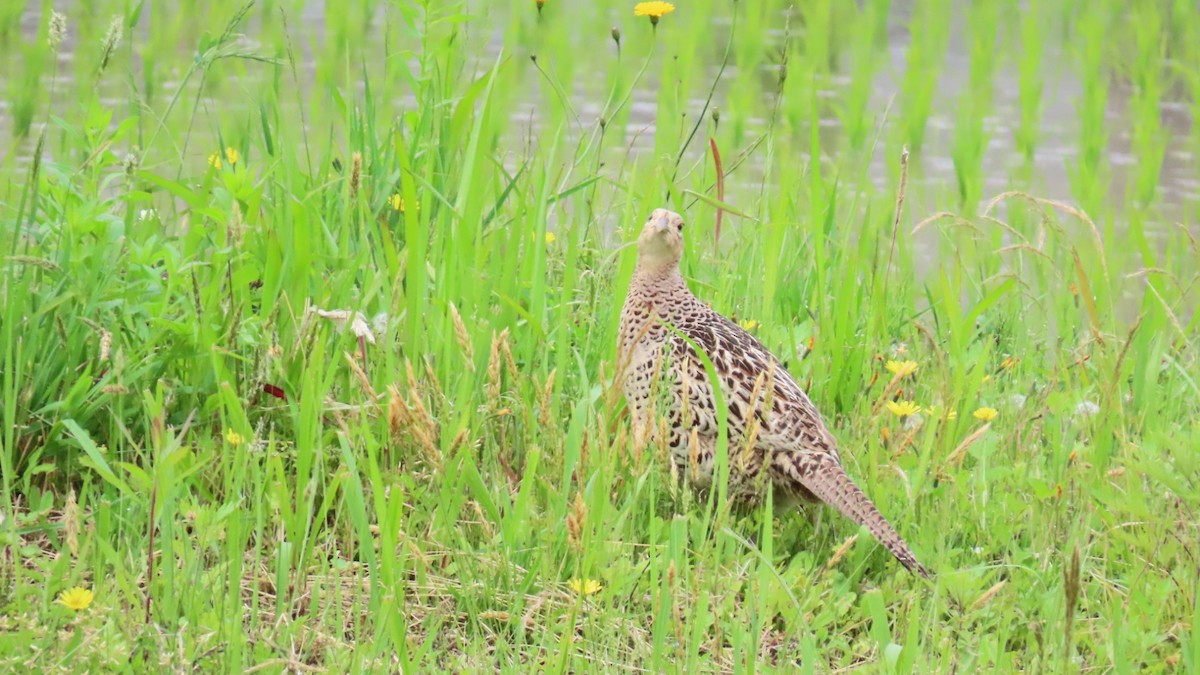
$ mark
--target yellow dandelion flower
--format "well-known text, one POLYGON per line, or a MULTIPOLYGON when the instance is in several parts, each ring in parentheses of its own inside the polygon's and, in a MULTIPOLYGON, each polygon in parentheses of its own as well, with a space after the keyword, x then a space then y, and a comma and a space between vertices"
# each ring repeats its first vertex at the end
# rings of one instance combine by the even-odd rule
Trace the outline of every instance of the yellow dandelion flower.
POLYGON ((592 579, 585 579, 573 578, 568 581, 568 585, 572 591, 579 595, 592 595, 602 590, 603 586, 599 581, 592 579))
POLYGON ((739 322, 740 327, 747 331, 751 331, 756 329, 762 325, 759 321, 751 319, 746 319, 739 322))
POLYGON ((886 404, 887 409, 894 415, 900 417, 904 417, 920 413, 921 407, 916 404, 912 401, 888 401, 886 404))
POLYGON ((235 148, 231 147, 227 147, 224 152, 225 158, 231 166, 235 165, 238 161, 239 157, 239 153, 235 148))
POLYGON ((990 422, 998 416, 998 412, 995 408, 987 407, 980 407, 972 413, 975 418, 985 422, 990 422))
POLYGON ((57 603, 75 611, 79 611, 87 609, 94 599, 94 594, 92 590, 80 586, 76 586, 68 590, 61 592, 56 600, 57 603))
POLYGON ((403 199, 400 194, 395 194, 388 198, 387 204, 394 210, 400 212, 404 212, 405 208, 405 204, 403 199))
POLYGON ((557 239, 556 233, 551 232, 545 232, 545 244, 553 244, 557 239))
POLYGON ((918 363, 911 360, 900 361, 888 360, 886 363, 887 370, 899 377, 903 377, 913 374, 918 368, 918 363))
POLYGON ((215 152, 208 157, 208 162, 210 166, 217 170, 221 170, 222 166, 222 162, 221 155, 215 152))
POLYGON ((650 2, 641 2, 636 4, 634 10, 636 16, 645 16, 649 17, 652 25, 656 25, 661 17, 674 11, 676 6, 668 2, 656 1, 650 2))
POLYGON ((1020 360, 1009 355, 1009 357, 1005 358, 1000 365, 1004 370, 1012 369, 1020 360))
POLYGON ((926 408, 926 412, 932 417, 936 419, 939 418, 947 420, 953 420, 957 418, 957 411, 953 410, 954 409, 947 410, 943 413, 936 407, 930 407, 926 408))
POLYGON ((231 445, 236 446, 240 445, 245 441, 244 437, 233 429, 227 429, 225 436, 226 441, 231 445))

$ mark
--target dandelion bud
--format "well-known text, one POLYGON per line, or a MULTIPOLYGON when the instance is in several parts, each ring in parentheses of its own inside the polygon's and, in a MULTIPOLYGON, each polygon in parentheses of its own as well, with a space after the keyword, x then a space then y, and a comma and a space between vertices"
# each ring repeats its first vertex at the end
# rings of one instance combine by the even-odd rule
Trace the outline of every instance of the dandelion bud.
POLYGON ((618 47, 620 46, 621 34, 619 28, 614 25, 611 29, 611 37, 618 47))
POLYGON ((545 0, 535 0, 536 7, 539 13, 540 14, 542 10, 545 3, 545 0))
POLYGON ((713 108, 711 115, 714 125, 719 125, 720 117, 720 112, 719 108, 713 108))
POLYGON ((66 19, 64 15, 56 11, 52 11, 49 22, 48 38, 48 43, 52 50, 56 50, 66 37, 66 19))

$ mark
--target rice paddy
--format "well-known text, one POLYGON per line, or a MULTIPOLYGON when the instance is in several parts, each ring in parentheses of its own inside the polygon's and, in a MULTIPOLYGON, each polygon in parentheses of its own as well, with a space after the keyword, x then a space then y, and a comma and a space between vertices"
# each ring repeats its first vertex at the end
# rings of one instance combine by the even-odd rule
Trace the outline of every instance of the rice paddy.
POLYGON ((1200 376, 1196 303, 1200 261, 1200 9, 1190 0, 1028 2, 679 0, 670 12, 624 0, 495 2, 219 0, 201 6, 94 0, 4 5, 0 26, 0 670, 46 672, 475 672, 1200 672, 1200 376), (642 221, 660 205, 686 217, 684 273, 694 291, 768 345, 807 389, 841 444, 844 465, 934 573, 929 582, 906 573, 869 535, 829 509, 739 511, 674 483, 661 447, 635 443, 614 373, 616 328, 642 221))

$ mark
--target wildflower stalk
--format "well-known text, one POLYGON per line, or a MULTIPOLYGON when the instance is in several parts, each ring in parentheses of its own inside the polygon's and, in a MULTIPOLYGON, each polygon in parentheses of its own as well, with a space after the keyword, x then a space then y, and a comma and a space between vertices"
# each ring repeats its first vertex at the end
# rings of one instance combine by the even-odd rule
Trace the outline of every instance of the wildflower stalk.
POLYGON ((582 127, 583 123, 571 103, 568 95, 551 75, 539 65, 537 58, 537 54, 532 54, 530 59, 534 66, 551 87, 562 102, 564 106, 574 119, 577 125, 582 127))
POLYGON ((673 183, 678 173, 679 166, 686 151, 704 120, 713 98, 715 91, 726 69, 731 55, 733 43, 737 33, 738 13, 735 3, 731 23, 729 36, 720 65, 711 85, 703 106, 686 140, 680 148, 674 163, 672 176, 673 183))
POLYGON ((887 287, 892 267, 898 236, 903 205, 905 200, 908 170, 909 152, 907 146, 902 148, 900 160, 900 176, 896 201, 890 242, 888 252, 888 260, 883 270, 884 274, 882 294, 886 298, 887 287))
MULTIPOLYGON (((165 110, 160 117, 163 123, 156 125, 149 141, 143 145, 145 153, 149 153, 157 137, 168 126, 164 123, 178 103, 184 92, 190 90, 186 85, 197 72, 202 74, 183 139, 183 146, 179 154, 186 155, 200 102, 200 93, 204 91, 209 67, 217 60, 235 57, 271 63, 277 63, 275 59, 248 53, 237 53, 230 49, 232 42, 236 39, 235 30, 245 19, 257 0, 248 0, 232 17, 219 37, 208 49, 194 59, 189 65, 165 110)), ((180 161, 175 177, 177 181, 183 174, 186 164, 180 161)))
POLYGON ((652 48, 623 97, 615 107, 610 106, 617 89, 616 84, 610 92, 609 97, 602 109, 600 120, 589 139, 587 144, 577 156, 576 164, 591 153, 595 144, 595 162, 598 169, 602 141, 609 121, 621 111, 626 106, 657 52, 657 39, 652 42, 652 48))
POLYGON ((60 46, 65 39, 67 32, 66 19, 64 15, 56 11, 52 11, 49 21, 47 41, 51 49, 53 61, 53 74, 50 85, 49 98, 47 105, 47 118, 53 109, 59 68, 58 59, 60 46))

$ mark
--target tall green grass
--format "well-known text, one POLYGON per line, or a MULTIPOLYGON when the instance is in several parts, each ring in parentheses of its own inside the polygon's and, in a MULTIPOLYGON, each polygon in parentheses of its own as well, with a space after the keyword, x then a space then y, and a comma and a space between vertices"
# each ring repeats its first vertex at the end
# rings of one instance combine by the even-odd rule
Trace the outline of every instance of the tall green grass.
POLYGON ((1155 110, 1180 87, 1195 103, 1199 53, 1180 35, 1200 32, 1200 16, 1177 3, 1131 10, 1122 3, 1049 3, 1009 23, 1000 4, 896 3, 683 2, 654 28, 628 4, 355 2, 315 26, 299 2, 283 0, 176 13, 103 1, 69 9, 66 77, 52 93, 44 75, 51 47, 0 24, 8 105, 32 111, 1 165, 0 468, 3 473, 0 662, 8 670, 357 670, 742 671, 1185 671, 1200 668, 1200 613, 1195 571, 1200 472, 1194 287, 1200 254, 1194 220, 1153 230, 1172 214, 1156 191, 1167 134, 1155 110), (870 538, 830 511, 729 513, 673 484, 661 449, 632 439, 613 374, 618 315, 637 255, 631 243, 648 211, 664 205, 688 220, 685 273, 697 294, 753 330, 807 387, 841 442, 847 467, 936 575, 928 584, 905 573, 870 538), (1040 198, 1036 173, 1017 181, 1029 191, 986 195, 983 171, 998 68, 1017 67, 1020 91, 1010 146, 1028 164, 1042 146, 1040 41, 1058 38, 1037 17, 1062 17, 1070 70, 1081 84, 1069 203, 1040 198), (1138 163, 1119 192, 1107 156, 1113 123, 1105 116, 1118 85, 1134 89, 1124 116, 1138 163), (968 84, 952 112, 933 110, 947 46, 960 21, 969 42, 968 84), (940 150, 952 159, 956 181, 929 183, 924 162, 940 150), (925 125, 931 114, 954 121, 948 150, 933 147, 925 125), (125 35, 100 71, 103 32, 114 14, 125 35), (96 593, 90 607, 75 611, 55 601, 76 584, 96 593), (717 246, 715 145, 722 160, 726 210, 717 246), (907 31, 905 71, 890 60, 888 30, 907 31), (909 399, 932 411, 900 420, 884 404, 909 399), (876 72, 899 82, 892 107, 878 100, 876 72), (885 363, 912 359, 918 371, 896 378, 885 363), (880 163, 893 178, 884 188, 871 182, 880 163))

